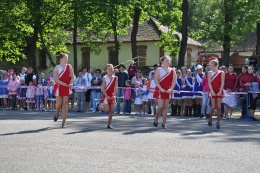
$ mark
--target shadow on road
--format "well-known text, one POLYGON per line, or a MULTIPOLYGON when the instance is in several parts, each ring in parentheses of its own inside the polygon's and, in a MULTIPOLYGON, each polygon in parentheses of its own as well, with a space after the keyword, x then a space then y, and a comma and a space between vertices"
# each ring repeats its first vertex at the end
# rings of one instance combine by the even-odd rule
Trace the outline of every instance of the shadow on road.
POLYGON ((10 133, 0 134, 0 136, 6 136, 13 135, 22 134, 26 134, 37 133, 46 131, 51 130, 54 128, 46 127, 48 128, 44 128, 33 130, 29 130, 16 132, 10 133))

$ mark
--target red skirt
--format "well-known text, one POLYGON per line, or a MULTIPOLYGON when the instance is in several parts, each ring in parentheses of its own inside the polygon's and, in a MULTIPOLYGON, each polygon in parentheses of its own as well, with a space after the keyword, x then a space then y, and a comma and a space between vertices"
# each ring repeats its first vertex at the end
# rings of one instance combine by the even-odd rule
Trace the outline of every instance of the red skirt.
POLYGON ((54 87, 54 95, 57 96, 69 96, 71 93, 71 87, 63 86, 64 85, 55 84, 54 87))
POLYGON ((163 93, 161 92, 158 87, 156 87, 154 93, 153 98, 158 99, 171 99, 172 97, 171 98, 172 94, 173 93, 165 93, 167 92, 163 93))

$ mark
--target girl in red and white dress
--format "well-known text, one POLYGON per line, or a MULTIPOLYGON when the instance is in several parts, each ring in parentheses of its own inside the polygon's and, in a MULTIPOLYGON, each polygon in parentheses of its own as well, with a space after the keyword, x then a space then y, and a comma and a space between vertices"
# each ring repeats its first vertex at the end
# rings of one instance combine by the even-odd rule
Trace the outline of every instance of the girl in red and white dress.
POLYGON ((225 76, 224 72, 217 69, 219 64, 217 60, 212 60, 211 62, 210 60, 209 66, 211 70, 211 71, 208 72, 208 84, 210 89, 209 96, 210 100, 211 98, 211 107, 210 116, 208 121, 208 125, 211 126, 212 126, 212 118, 215 108, 217 111, 217 121, 216 125, 217 129, 220 129, 220 122, 221 108, 222 98, 225 96, 223 88, 224 88, 225 76))
POLYGON ((171 63, 171 61, 169 57, 168 56, 164 56, 160 58, 161 64, 162 66, 157 69, 155 73, 154 81, 156 85, 156 86, 154 94, 154 98, 156 98, 157 99, 158 107, 156 111, 155 117, 153 125, 156 127, 158 126, 158 118, 161 113, 163 116, 163 122, 162 126, 165 130, 166 128, 166 121, 167 117, 168 107, 172 94, 173 89, 176 83, 176 73, 174 69, 169 67, 171 63))
POLYGON ((108 123, 107 128, 109 129, 113 129, 113 127, 111 125, 113 113, 114 107, 115 102, 116 104, 116 98, 115 96, 117 92, 118 87, 118 80, 117 76, 113 76, 114 68, 112 64, 107 64, 106 67, 106 75, 103 77, 102 82, 101 88, 102 90, 102 94, 101 105, 97 105, 97 109, 99 110, 100 109, 106 112, 108 112, 108 123))
POLYGON ((72 68, 70 64, 66 64, 68 63, 68 55, 63 53, 57 55, 57 60, 61 63, 54 68, 53 77, 54 81, 56 82, 54 86, 53 92, 56 97, 56 113, 54 117, 54 119, 55 123, 58 119, 60 111, 61 106, 62 108, 62 117, 63 119, 62 124, 62 128, 64 128, 66 127, 65 122, 66 124, 66 120, 68 109, 68 96, 72 93, 71 88, 73 86, 74 78, 74 73, 72 68))

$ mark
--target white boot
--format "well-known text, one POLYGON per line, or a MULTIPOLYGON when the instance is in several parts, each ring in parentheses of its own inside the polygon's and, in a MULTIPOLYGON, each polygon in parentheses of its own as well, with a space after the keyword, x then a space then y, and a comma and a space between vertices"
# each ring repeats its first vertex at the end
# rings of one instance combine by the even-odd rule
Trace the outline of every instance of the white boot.
POLYGON ((150 106, 151 111, 151 115, 154 115, 154 106, 150 106))

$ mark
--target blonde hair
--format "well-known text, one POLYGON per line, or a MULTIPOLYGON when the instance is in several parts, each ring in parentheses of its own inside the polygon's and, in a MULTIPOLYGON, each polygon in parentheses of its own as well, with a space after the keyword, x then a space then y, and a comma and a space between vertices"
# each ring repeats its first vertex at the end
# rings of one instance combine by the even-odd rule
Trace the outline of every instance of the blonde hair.
POLYGON ((107 64, 106 67, 106 71, 108 67, 114 68, 115 67, 111 64, 107 64))
POLYGON ((164 61, 166 58, 170 59, 170 57, 166 55, 162 56, 160 59, 160 61, 164 61))
POLYGON ((212 65, 216 66, 219 66, 219 61, 216 59, 212 60, 208 63, 214 64, 212 65))

